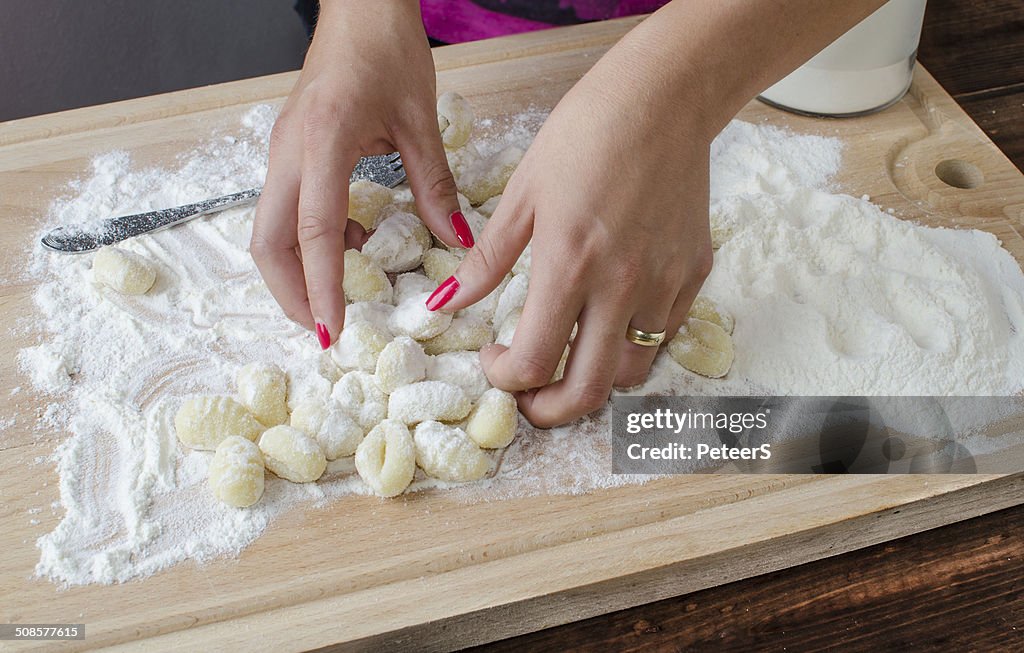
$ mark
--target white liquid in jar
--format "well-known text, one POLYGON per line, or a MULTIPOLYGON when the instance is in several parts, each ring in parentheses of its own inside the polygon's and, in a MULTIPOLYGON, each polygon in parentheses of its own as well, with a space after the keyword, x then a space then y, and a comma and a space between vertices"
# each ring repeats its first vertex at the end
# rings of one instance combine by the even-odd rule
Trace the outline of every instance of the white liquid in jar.
POLYGON ((925 10, 926 0, 891 0, 797 69, 761 94, 761 99, 781 107, 809 113, 828 115, 854 115, 880 110, 901 98, 910 85, 925 10))

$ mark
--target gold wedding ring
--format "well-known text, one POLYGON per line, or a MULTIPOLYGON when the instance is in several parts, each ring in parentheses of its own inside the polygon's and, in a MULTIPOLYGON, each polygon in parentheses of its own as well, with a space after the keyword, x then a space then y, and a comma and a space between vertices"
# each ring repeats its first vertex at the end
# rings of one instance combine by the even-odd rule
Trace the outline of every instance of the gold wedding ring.
POLYGON ((627 340, 639 346, 654 347, 660 346, 664 340, 666 335, 666 331, 656 332, 648 332, 637 329, 630 326, 627 330, 626 335, 627 340))

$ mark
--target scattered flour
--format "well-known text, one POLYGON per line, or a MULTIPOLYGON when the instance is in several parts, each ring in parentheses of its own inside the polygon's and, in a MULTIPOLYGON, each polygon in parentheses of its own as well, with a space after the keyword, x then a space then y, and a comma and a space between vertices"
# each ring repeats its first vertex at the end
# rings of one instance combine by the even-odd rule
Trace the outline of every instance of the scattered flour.
MULTIPOLYGON (((64 517, 55 530, 39 539, 38 574, 61 584, 112 583, 145 576, 185 560, 203 561, 240 552, 282 511, 351 494, 370 494, 347 457, 332 462, 317 485, 296 485, 268 475, 264 499, 251 509, 233 509, 213 500, 205 483, 211 454, 179 448, 171 422, 183 395, 224 391, 242 364, 261 360, 279 365, 288 375, 289 405, 331 394, 331 384, 319 372, 332 367, 312 336, 283 317, 256 271, 247 252, 252 209, 236 209, 177 228, 131 240, 122 246, 157 263, 158 280, 147 296, 125 297, 89 282, 89 256, 63 256, 34 249, 26 252, 44 333, 19 355, 20 366, 37 390, 54 396, 39 420, 45 430, 68 435, 55 451, 64 517)), ((890 217, 868 201, 829 192, 841 163, 841 143, 836 139, 793 135, 768 127, 733 122, 713 145, 712 220, 722 244, 705 291, 735 316, 736 362, 726 379, 708 380, 686 373, 664 354, 656 361, 651 379, 638 391, 698 394, 793 393, 824 394, 1012 394, 1023 387, 1024 274, 991 234, 927 229, 890 217)), ((275 111, 263 105, 245 114, 239 134, 221 137, 183 156, 172 169, 138 169, 124 151, 97 156, 90 172, 54 204, 44 227, 96 224, 108 216, 172 206, 261 184, 266 171, 266 144, 275 111)), ((645 479, 611 475, 607 408, 568 427, 538 432, 520 419, 520 436, 499 458, 495 475, 479 483, 448 489, 468 502, 545 493, 578 493, 645 479)), ((479 152, 490 155, 511 143, 525 149, 545 114, 535 111, 487 122, 479 152)), ((472 360, 447 353, 428 360, 427 379, 458 377, 468 393, 487 387, 472 360)), ((379 413, 366 373, 355 371, 343 399, 379 413)), ((412 327, 424 326, 411 306, 394 312, 412 327)), ((447 486, 418 474, 411 490, 447 486)))

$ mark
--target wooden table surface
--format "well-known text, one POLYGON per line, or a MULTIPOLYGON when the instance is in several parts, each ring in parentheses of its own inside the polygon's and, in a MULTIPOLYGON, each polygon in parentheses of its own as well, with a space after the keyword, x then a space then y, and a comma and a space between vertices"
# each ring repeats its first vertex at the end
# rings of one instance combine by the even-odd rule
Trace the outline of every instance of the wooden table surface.
MULTIPOLYGON (((918 650, 955 651, 982 650, 1024 650, 1024 509, 1022 505, 832 558, 490 644, 473 651, 688 651, 692 650, 861 651, 918 650)), ((922 63, 1019 168, 1024 170, 1024 3, 1019 0, 929 0, 919 54, 922 63)))

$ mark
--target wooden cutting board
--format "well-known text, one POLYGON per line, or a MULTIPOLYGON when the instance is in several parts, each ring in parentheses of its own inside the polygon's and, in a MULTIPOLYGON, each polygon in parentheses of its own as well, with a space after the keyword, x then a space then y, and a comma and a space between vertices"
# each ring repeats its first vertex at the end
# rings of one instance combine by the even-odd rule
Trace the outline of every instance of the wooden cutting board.
MULTIPOLYGON (((0 644, 0 649, 167 648, 205 650, 303 650, 331 645, 370 650, 432 650, 484 642, 804 563, 1024 502, 1024 476, 679 476, 640 486, 597 491, 581 496, 548 496, 466 505, 443 493, 428 492, 388 501, 352 496, 322 508, 299 509, 276 522, 240 558, 197 567, 187 563, 139 582, 63 590, 30 577, 38 556, 33 540, 54 527, 59 519, 45 510, 32 525, 27 510, 58 499, 58 481, 50 465, 33 463, 51 453, 64 434, 33 431, 35 417, 48 402, 26 390, 12 397, 12 387, 28 384, 15 372, 14 353, 33 341, 22 327, 1 342, 0 417, 17 419, 0 437, 0 621, 86 623, 85 642, 0 644)), ((816 120, 783 113, 753 102, 741 112, 742 119, 786 126, 796 131, 839 136, 848 144, 841 184, 852 194, 866 194, 898 214, 927 224, 976 228, 995 233, 1019 261, 1024 261, 1024 178, 920 66, 909 96, 881 115, 849 120, 816 120)), ((206 139, 212 129, 233 125, 251 103, 282 100, 295 81, 290 73, 0 124, 0 210, 4 258, 0 324, 13 328, 32 320, 31 285, 19 280, 29 241, 53 196, 86 170, 91 155, 115 148, 129 149, 139 164, 163 162, 206 139)), ((552 105, 637 18, 436 49, 439 90, 458 89, 486 116, 552 105)))

